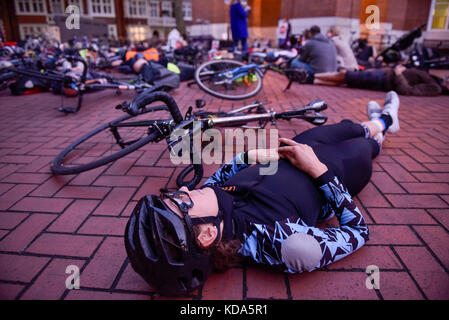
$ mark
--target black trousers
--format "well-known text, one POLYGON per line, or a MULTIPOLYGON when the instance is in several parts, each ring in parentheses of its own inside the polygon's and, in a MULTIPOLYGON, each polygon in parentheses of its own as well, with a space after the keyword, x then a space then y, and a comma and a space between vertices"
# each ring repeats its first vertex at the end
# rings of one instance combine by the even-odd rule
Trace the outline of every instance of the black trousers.
POLYGON ((349 120, 344 120, 337 124, 323 126, 310 129, 300 134, 293 139, 297 142, 311 146, 319 159, 330 169, 334 172, 341 182, 345 185, 352 196, 358 194, 367 184, 371 178, 372 170, 372 159, 376 157, 380 151, 380 146, 378 142, 371 138, 367 138, 367 133, 362 125, 354 123, 349 120))

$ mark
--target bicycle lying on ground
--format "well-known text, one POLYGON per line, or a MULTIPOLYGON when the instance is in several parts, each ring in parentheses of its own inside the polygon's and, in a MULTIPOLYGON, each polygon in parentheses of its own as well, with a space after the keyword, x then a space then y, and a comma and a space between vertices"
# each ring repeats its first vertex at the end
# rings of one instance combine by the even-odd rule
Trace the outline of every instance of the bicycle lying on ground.
POLYGON ((252 63, 248 64, 235 60, 230 60, 226 59, 209 61, 199 66, 195 72, 195 81, 202 90, 216 97, 231 100, 237 100, 246 99, 257 95, 262 88, 263 84, 263 77, 268 70, 273 70, 286 76, 289 81, 286 90, 290 88, 292 82, 298 80, 297 78, 303 74, 290 67, 290 62, 294 59, 290 58, 290 60, 278 65, 273 61, 263 64, 252 63))
POLYGON ((0 80, 5 81, 9 80, 17 76, 23 76, 40 79, 56 83, 61 95, 61 105, 56 110, 66 113, 75 113, 79 111, 82 105, 83 95, 89 91, 109 89, 115 89, 117 95, 126 90, 135 90, 138 94, 146 90, 153 92, 159 90, 167 90, 171 89, 160 86, 152 85, 144 81, 141 75, 130 78, 124 78, 118 79, 113 77, 108 74, 103 74, 97 73, 98 78, 87 80, 87 75, 88 69, 86 61, 80 57, 70 56, 65 56, 66 60, 77 61, 83 63, 83 72, 76 78, 54 70, 41 71, 23 67, 15 68, 8 68, 2 77, 0 75, 0 80), (64 88, 70 87, 76 90, 78 99, 76 107, 68 107, 64 106, 64 88))
MULTIPOLYGON (((252 122, 258 122, 258 128, 264 127, 266 123, 278 120, 302 119, 315 125, 323 125, 327 120, 327 116, 318 112, 327 109, 327 104, 321 100, 315 100, 306 106, 298 109, 279 113, 266 109, 262 103, 258 102, 232 111, 215 113, 203 110, 201 101, 197 101, 197 106, 200 110, 192 113, 193 108, 189 107, 184 119, 174 99, 166 92, 159 91, 150 93, 144 92, 138 96, 129 104, 125 102, 115 107, 129 114, 109 122, 86 134, 64 149, 54 160, 50 166, 53 173, 62 175, 75 174, 96 168, 123 157, 128 154, 151 143, 156 143, 165 139, 170 150, 174 150, 173 147, 180 141, 171 141, 171 133, 178 129, 187 130, 187 134, 193 135, 195 130, 203 131, 209 128, 216 127, 242 126, 252 122), (148 106, 161 101, 163 105, 148 106)), ((177 178, 177 184, 192 188, 199 183, 203 175, 203 164, 191 164, 185 168, 177 178), (186 177, 193 169, 194 177, 189 181, 184 181, 186 177)), ((192 160, 194 151, 192 147, 190 156, 192 160)))

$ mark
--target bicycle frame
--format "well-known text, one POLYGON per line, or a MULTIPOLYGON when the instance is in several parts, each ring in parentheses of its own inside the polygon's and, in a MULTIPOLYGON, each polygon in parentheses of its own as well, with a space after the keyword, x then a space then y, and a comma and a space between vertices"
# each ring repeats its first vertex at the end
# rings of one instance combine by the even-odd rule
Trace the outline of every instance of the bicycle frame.
POLYGON ((229 71, 233 76, 231 80, 232 81, 234 81, 242 77, 246 76, 249 72, 249 71, 254 70, 259 73, 259 74, 262 78, 264 74, 261 67, 259 65, 255 64, 249 64, 242 67, 239 67, 229 71))
MULTIPOLYGON (((261 122, 266 122, 270 121, 274 124, 277 119, 289 120, 295 118, 302 119, 307 121, 316 125, 323 125, 327 120, 327 116, 318 112, 327 109, 327 104, 321 100, 314 100, 306 106, 301 109, 278 113, 272 110, 266 110, 261 103, 256 103, 248 105, 218 117, 214 117, 210 114, 208 118, 194 117, 191 118, 174 127, 173 130, 182 129, 186 130, 185 134, 178 136, 178 139, 172 140, 167 135, 166 139, 170 152, 174 152, 174 145, 180 141, 186 136, 190 136, 190 141, 193 141, 192 136, 200 131, 214 127, 227 127, 245 124, 257 121, 261 122), (247 111, 250 112, 256 107, 259 112, 240 115, 239 113, 247 111), (199 121, 200 125, 195 126, 194 121, 199 121)), ((201 164, 191 164, 181 171, 176 181, 178 186, 186 186, 190 189, 194 188, 202 178, 203 172, 203 168, 201 164), (185 179, 191 171, 194 171, 194 178, 186 183, 185 179)), ((192 145, 190 158, 192 159, 195 152, 192 145)), ((259 126, 258 129, 264 126, 259 126)))

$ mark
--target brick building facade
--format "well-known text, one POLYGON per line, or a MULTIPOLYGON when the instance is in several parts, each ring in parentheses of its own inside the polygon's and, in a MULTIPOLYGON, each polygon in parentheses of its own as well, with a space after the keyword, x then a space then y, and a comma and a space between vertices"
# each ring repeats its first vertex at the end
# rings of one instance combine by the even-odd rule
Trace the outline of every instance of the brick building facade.
MULTIPOLYGON (((0 25, 4 31, 6 39, 12 40, 23 39, 28 35, 44 32, 52 32, 54 24, 54 17, 64 15, 68 5, 75 5, 79 7, 82 19, 88 19, 105 22, 108 36, 117 39, 142 40, 149 38, 154 30, 158 30, 163 36, 176 26, 176 21, 174 15, 174 0, 168 0, 1 0, 0 5, 0 25)), ((192 2, 188 0, 182 0, 184 20, 188 26, 192 20, 192 2)))
MULTIPOLYGON (((333 25, 339 26, 348 41, 361 37, 368 37, 370 42, 379 46, 386 45, 394 41, 405 32, 421 24, 428 24, 423 38, 427 45, 434 47, 449 48, 449 1, 443 0, 248 0, 247 2, 253 8, 248 20, 250 38, 268 38, 275 39, 278 19, 283 18, 288 18, 292 26, 292 33, 297 34, 301 33, 312 25, 317 24, 324 30, 333 25), (372 12, 366 10, 371 4, 379 7, 379 29, 369 29, 365 27, 365 22, 372 12)), ((193 34, 208 32, 217 38, 230 37, 229 26, 229 1, 223 0, 192 0, 193 6, 193 24, 190 29, 193 34), (202 20, 202 24, 196 24, 198 18, 202 20), (204 25, 204 20, 211 22, 204 25)))
MULTIPOLYGON (((449 48, 449 0, 247 0, 252 9, 248 19, 250 38, 264 38, 275 39, 277 25, 280 18, 289 18, 293 33, 298 35, 315 23, 325 30, 332 25, 338 25, 348 41, 361 37, 368 37, 371 43, 383 46, 391 43, 406 31, 422 24, 428 24, 423 39, 429 47, 449 48), (379 29, 367 29, 365 22, 372 12, 366 9, 374 4, 379 10, 379 29)), ((1 0, 0 5, 0 26, 8 39, 23 39, 27 35, 44 30, 51 31, 54 15, 63 14, 66 5, 75 4, 81 8, 81 17, 105 22, 107 28, 107 33, 110 37, 119 39, 140 40, 150 37, 154 30, 158 30, 163 36, 176 26, 174 15, 174 0, 1 0)), ((211 35, 218 39, 231 39, 229 12, 230 0, 183 0, 183 11, 188 33, 192 35, 211 35)))

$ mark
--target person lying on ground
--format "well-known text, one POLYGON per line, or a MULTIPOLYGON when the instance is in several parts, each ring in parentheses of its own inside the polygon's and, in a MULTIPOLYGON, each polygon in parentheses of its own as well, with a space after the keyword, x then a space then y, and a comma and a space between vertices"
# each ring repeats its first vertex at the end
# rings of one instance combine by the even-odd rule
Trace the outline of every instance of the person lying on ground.
POLYGON ((432 76, 425 71, 413 68, 407 68, 402 65, 398 65, 394 68, 372 69, 364 71, 348 71, 344 70, 339 72, 325 73, 318 73, 314 75, 313 84, 317 84, 335 86, 346 85, 352 88, 369 89, 373 90, 386 91, 394 90, 401 95, 426 96, 436 96, 447 92, 449 88, 449 78, 442 79, 432 76))
POLYGON ((291 273, 309 272, 323 267, 346 257, 362 247, 369 238, 369 230, 361 212, 352 198, 360 192, 369 182, 372 174, 372 160, 380 153, 386 132, 395 133, 400 129, 398 116, 399 98, 395 92, 388 92, 383 109, 373 100, 367 106, 369 120, 359 124, 346 119, 337 124, 327 125, 310 129, 291 139, 280 138, 281 146, 277 149, 251 150, 239 154, 210 177, 200 189, 190 190, 184 187, 174 192, 163 191, 161 196, 149 195, 141 199, 134 210, 126 227, 125 236, 125 245, 132 267, 154 288, 164 295, 179 295, 192 291, 204 284, 211 270, 222 271, 239 264, 245 259, 291 273), (267 161, 278 161, 277 172, 271 175, 261 175, 259 171, 267 161), (335 215, 339 221, 340 227, 318 228, 317 224, 328 220, 335 215))

